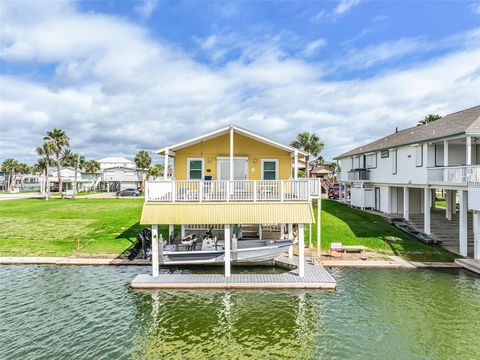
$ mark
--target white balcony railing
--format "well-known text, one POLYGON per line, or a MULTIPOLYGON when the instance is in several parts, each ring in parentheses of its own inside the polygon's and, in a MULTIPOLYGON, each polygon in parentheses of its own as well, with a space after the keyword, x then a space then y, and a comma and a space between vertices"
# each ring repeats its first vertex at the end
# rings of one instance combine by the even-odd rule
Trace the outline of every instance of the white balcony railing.
POLYGON ((244 201, 248 202, 265 201, 307 201, 313 198, 319 198, 321 189, 320 179, 300 179, 298 180, 235 180, 231 181, 223 180, 204 181, 196 180, 150 181, 146 182, 145 191, 145 201, 166 202, 215 202, 244 201))
POLYGON ((444 185, 463 186, 467 186, 471 182, 480 182, 480 165, 475 165, 471 166, 463 166, 443 167, 431 168, 427 169, 427 180, 428 184, 435 185, 444 185))

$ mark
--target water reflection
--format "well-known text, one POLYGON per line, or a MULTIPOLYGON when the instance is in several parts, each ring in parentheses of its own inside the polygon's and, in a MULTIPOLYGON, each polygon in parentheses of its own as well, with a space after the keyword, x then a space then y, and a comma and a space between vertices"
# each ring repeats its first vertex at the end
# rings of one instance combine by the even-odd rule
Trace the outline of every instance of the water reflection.
POLYGON ((138 298, 138 316, 142 318, 146 303, 150 303, 151 319, 141 333, 145 333, 144 337, 137 338, 136 346, 138 358, 180 357, 189 358, 239 358, 243 357, 266 358, 288 358, 293 359, 311 357, 313 353, 313 340, 321 327, 321 307, 317 297, 311 298, 304 292, 256 291, 200 291, 143 291, 142 296, 138 298))
POLYGON ((130 289, 129 283, 134 276, 150 269, 139 267, 101 267, 5 266, 0 268, 0 359, 161 359, 165 358, 198 359, 233 359, 250 358, 273 359, 332 359, 355 358, 435 359, 439 358, 480 359, 480 344, 477 340, 480 326, 480 277, 464 271, 453 270, 336 270, 332 272, 338 281, 338 291, 254 291, 232 290, 228 291, 188 290, 139 291, 130 289))

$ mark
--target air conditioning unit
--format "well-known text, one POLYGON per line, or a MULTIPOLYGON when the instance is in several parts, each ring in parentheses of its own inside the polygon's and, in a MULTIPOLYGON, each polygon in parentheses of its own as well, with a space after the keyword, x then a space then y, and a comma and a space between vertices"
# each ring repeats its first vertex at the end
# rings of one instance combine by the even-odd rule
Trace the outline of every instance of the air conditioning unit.
POLYGON ((468 206, 469 210, 478 211, 480 211, 480 183, 469 183, 468 186, 468 206))

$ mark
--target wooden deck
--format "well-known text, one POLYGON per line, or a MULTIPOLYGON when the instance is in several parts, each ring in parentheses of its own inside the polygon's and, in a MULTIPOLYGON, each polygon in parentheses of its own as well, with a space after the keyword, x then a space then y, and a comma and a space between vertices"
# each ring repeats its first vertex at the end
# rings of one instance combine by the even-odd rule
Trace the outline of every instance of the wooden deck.
MULTIPOLYGON (((305 268, 305 276, 302 278, 298 276, 298 270, 294 269, 284 273, 278 274, 233 274, 228 278, 221 274, 161 274, 155 278, 150 275, 144 274, 137 275, 131 283, 132 288, 149 289, 161 288, 166 289, 218 288, 225 289, 284 289, 288 288, 305 289, 335 289, 337 283, 327 270, 320 266, 315 266, 306 261, 305 268)), ((298 257, 290 258, 282 256, 274 260, 281 267, 295 267, 298 263, 298 257)))
POLYGON ((470 259, 455 259, 455 263, 462 266, 462 267, 478 274, 480 274, 480 260, 470 259))

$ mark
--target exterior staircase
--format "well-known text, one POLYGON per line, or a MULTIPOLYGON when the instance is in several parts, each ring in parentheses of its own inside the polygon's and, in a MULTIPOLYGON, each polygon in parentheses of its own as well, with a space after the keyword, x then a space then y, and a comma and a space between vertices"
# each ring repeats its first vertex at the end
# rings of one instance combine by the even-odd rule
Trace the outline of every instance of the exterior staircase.
MULTIPOLYGON (((448 221, 445 217, 445 210, 436 210, 432 210, 431 215, 431 235, 435 238, 442 241, 442 247, 443 247, 452 252, 458 254, 459 252, 459 214, 452 214, 452 220, 448 221)), ((410 219, 408 223, 418 230, 423 232, 424 226, 424 214, 410 214, 410 219)), ((473 220, 471 215, 469 212, 468 217, 468 255, 473 257, 473 220)))

